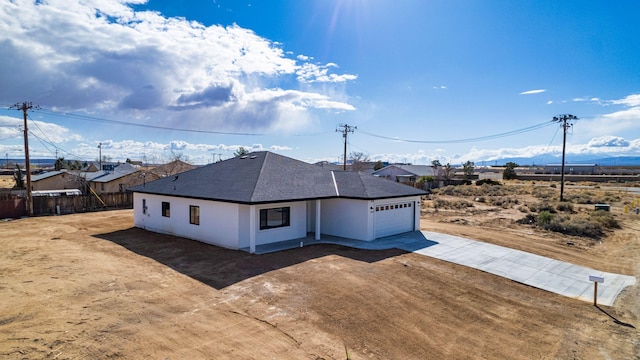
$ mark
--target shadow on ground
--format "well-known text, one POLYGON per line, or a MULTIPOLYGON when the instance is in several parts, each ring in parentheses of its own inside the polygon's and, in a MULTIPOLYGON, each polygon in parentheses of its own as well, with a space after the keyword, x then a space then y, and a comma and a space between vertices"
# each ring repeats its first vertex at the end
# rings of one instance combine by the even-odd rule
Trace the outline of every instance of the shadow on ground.
POLYGON ((137 228, 131 228, 108 233, 95 235, 95 237, 113 242, 137 254, 154 260, 192 278, 217 289, 221 289, 246 279, 265 273, 314 259, 332 255, 342 256, 353 260, 371 263, 408 253, 400 249, 378 250, 367 250, 357 249, 331 244, 318 244, 298 248, 260 255, 253 255, 246 252, 226 249, 196 241, 174 236, 160 234, 137 228))

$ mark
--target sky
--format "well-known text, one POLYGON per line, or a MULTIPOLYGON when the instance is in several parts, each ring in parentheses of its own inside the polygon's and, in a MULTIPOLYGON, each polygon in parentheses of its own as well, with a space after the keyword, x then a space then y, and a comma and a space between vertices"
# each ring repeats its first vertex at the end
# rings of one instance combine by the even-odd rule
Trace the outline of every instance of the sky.
POLYGON ((342 161, 344 140, 340 124, 352 126, 347 136, 347 153, 362 152, 372 160, 418 164, 499 161, 507 158, 562 154, 563 129, 553 118, 567 113, 578 117, 567 132, 567 158, 626 156, 640 157, 640 13, 639 1, 435 0, 188 0, 0 0, 0 156, 10 158, 24 157, 23 114, 12 105, 30 102, 35 106, 28 111, 29 150, 32 161, 45 158, 97 160, 100 152, 113 161, 136 160, 159 163, 178 158, 200 165, 231 157, 239 147, 258 151, 267 150, 305 161, 342 161))

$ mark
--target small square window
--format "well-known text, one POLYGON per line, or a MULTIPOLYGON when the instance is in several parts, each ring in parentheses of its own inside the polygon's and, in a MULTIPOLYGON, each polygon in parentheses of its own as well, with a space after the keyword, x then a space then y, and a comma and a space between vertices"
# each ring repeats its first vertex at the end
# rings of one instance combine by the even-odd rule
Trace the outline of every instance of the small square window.
POLYGON ((196 206, 190 205, 189 209, 190 211, 190 224, 199 225, 200 223, 200 217, 199 210, 199 206, 196 206))
POLYGON ((162 202, 162 216, 165 217, 170 217, 170 203, 168 202, 162 202))

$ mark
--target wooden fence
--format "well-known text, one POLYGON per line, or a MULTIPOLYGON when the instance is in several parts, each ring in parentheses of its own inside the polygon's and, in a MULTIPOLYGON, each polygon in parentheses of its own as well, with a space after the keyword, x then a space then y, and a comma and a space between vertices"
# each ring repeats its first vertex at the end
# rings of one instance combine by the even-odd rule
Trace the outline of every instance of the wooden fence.
POLYGON ((114 193, 102 193, 99 200, 95 195, 71 196, 43 196, 33 197, 33 204, 34 216, 43 215, 65 214, 118 209, 128 209, 133 207, 133 193, 127 192, 118 192, 114 193))

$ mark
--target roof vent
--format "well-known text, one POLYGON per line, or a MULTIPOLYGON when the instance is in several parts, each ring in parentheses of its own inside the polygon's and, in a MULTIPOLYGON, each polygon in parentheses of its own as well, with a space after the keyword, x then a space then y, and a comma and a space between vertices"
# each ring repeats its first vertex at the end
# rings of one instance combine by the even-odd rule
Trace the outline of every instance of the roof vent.
POLYGON ((254 159, 258 156, 255 155, 253 155, 249 157, 251 158, 249 159, 254 159))
POLYGON ((245 156, 241 156, 240 159, 247 159, 248 156, 244 155, 245 156))

